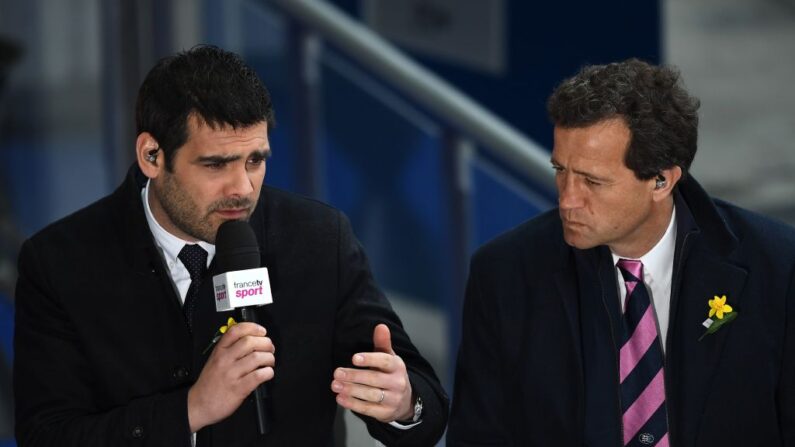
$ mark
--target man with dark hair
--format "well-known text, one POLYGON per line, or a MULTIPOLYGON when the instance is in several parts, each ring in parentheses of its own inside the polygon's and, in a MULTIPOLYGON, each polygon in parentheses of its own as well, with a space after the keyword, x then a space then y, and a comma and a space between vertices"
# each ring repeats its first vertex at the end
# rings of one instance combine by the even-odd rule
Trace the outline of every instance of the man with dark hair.
POLYGON ((678 71, 630 59, 620 63, 586 67, 556 88, 547 105, 554 127, 554 146, 551 159, 559 195, 559 208, 534 218, 483 246, 472 258, 447 445, 598 446, 795 446, 795 230, 708 196, 688 172, 696 151, 699 102, 683 88, 678 71))
POLYGON ((124 183, 111 195, 47 227, 24 243, 19 260, 14 364, 17 438, 21 446, 79 445, 84 446, 229 446, 332 445, 332 426, 337 404, 358 413, 374 437, 389 445, 434 445, 447 423, 447 398, 430 365, 419 354, 372 277, 364 254, 344 216, 332 207, 262 185, 274 118, 269 94, 253 70, 236 55, 208 45, 162 59, 148 74, 138 93, 136 159, 124 183), (262 265, 268 268, 274 303, 255 309, 259 323, 227 324, 230 313, 216 313, 212 291, 216 232, 222 222, 248 219, 258 240, 262 265), (270 429, 265 436, 258 433, 252 390, 266 383, 270 429), (207 345, 222 324, 227 328, 214 347, 207 345))

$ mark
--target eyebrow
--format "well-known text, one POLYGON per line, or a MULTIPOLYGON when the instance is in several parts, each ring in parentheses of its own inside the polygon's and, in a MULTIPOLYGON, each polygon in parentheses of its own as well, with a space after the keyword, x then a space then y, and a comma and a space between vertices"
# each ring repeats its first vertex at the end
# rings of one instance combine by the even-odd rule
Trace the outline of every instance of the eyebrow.
MULTIPOLYGON (((608 183, 613 181, 607 178, 595 175, 595 174, 580 170, 572 169, 570 170, 576 174, 584 176, 594 180, 608 183)), ((550 163, 554 166, 565 168, 562 164, 558 162, 554 159, 550 159, 550 163)))
MULTIPOLYGON (((242 158, 242 156, 238 155, 223 156, 219 155, 212 155, 208 156, 204 156, 198 157, 196 161, 199 163, 222 164, 236 161, 242 158)), ((270 148, 266 148, 268 149, 256 150, 251 152, 248 157, 257 156, 261 158, 266 160, 270 158, 272 154, 270 148)))

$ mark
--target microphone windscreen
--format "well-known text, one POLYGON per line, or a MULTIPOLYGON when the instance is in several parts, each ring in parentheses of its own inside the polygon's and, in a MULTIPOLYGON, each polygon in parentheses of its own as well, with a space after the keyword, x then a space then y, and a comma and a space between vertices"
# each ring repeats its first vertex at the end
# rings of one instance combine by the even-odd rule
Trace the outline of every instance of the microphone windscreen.
POLYGON ((216 253, 215 257, 218 269, 221 272, 244 270, 261 267, 261 261, 258 243, 255 235, 250 225, 245 221, 235 220, 231 220, 223 223, 219 226, 216 237, 216 253))

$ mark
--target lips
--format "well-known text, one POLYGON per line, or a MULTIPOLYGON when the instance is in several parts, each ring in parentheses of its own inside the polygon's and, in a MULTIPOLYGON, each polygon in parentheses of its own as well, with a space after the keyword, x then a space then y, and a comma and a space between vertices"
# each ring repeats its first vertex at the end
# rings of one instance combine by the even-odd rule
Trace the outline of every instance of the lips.
POLYGON ((238 219, 243 218, 248 216, 249 208, 236 208, 234 209, 221 209, 214 211, 221 216, 226 219, 238 219))
POLYGON ((573 221, 565 220, 563 220, 563 224, 566 226, 571 227, 583 227, 586 225, 585 224, 573 221))

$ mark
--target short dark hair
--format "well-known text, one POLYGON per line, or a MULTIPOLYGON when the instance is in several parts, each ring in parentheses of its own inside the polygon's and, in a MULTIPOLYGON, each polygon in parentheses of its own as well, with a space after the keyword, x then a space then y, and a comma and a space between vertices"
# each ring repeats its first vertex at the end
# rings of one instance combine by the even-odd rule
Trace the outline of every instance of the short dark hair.
POLYGON ((274 114, 269 93, 253 69, 247 65, 237 54, 209 45, 200 45, 161 60, 149 71, 138 92, 136 114, 137 133, 148 132, 155 138, 164 153, 166 170, 173 171, 173 158, 176 152, 188 139, 187 126, 188 118, 193 115, 211 128, 230 126, 236 129, 266 122, 270 131, 275 125, 274 114))
POLYGON ((682 170, 682 179, 686 178, 697 149, 698 119, 699 100, 686 91, 678 70, 669 66, 655 66, 636 59, 630 59, 619 63, 585 66, 574 76, 565 80, 554 90, 547 103, 548 114, 554 125, 564 128, 586 127, 607 119, 622 118, 632 134, 625 158, 625 165, 633 171, 638 179, 645 180, 653 178, 663 170, 678 165, 682 170))

